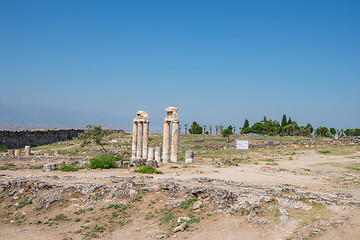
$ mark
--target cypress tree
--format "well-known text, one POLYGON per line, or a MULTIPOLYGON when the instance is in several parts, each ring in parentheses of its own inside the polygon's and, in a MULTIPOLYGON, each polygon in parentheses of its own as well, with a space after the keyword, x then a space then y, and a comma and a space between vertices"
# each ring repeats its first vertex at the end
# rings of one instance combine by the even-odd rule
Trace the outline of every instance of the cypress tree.
POLYGON ((282 118, 281 125, 283 127, 287 125, 288 123, 287 122, 287 118, 285 114, 284 114, 282 118))

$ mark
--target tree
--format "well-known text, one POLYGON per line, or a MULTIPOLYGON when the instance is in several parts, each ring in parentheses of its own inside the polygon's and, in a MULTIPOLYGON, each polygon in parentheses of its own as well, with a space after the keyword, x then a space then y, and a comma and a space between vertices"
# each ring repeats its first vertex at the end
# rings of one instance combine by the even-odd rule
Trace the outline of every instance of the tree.
POLYGON ((185 126, 185 134, 187 134, 187 124, 183 125, 185 126))
POLYGON ((347 129, 343 132, 348 136, 346 137, 349 137, 353 136, 353 129, 347 129))
POLYGON ((309 122, 306 127, 307 131, 308 130, 310 136, 313 132, 313 128, 311 124, 309 122))
POLYGON ((336 133, 336 129, 334 128, 330 128, 330 132, 334 137, 336 133))
POLYGON ((281 127, 283 127, 287 125, 288 124, 286 115, 284 114, 282 118, 281 125, 281 127))
POLYGON ((251 127, 249 125, 249 123, 248 119, 245 119, 243 127, 243 129, 251 127))
POLYGON ((109 130, 102 129, 101 124, 97 125, 99 126, 93 125, 87 125, 86 128, 85 132, 80 136, 80 140, 82 140, 82 142, 81 146, 83 147, 93 142, 98 145, 100 145, 105 153, 107 153, 106 149, 104 147, 102 142, 103 142, 105 136, 107 136, 111 134, 111 131, 109 130))
POLYGON ((190 129, 189 130, 190 134, 201 134, 203 133, 203 129, 198 123, 194 121, 192 124, 190 129))
POLYGON ((315 131, 318 136, 321 137, 330 137, 330 130, 329 132, 328 128, 320 126, 315 130, 315 131))
POLYGON ((291 117, 289 117, 289 119, 287 125, 290 125, 292 122, 291 117))
POLYGON ((228 128, 226 129, 222 132, 222 136, 225 138, 228 138, 228 143, 229 141, 230 134, 231 135, 234 133, 228 128))
POLYGON ((359 137, 360 135, 360 129, 359 128, 355 128, 353 131, 354 136, 355 136, 359 137))

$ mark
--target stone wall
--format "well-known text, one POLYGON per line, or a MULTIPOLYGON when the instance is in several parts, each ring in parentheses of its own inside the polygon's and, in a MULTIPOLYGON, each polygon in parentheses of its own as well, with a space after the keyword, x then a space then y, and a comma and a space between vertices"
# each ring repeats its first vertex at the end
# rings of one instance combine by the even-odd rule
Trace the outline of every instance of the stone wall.
MULTIPOLYGON (((17 149, 22 148, 26 146, 30 146, 34 147, 37 146, 44 145, 56 142, 71 140, 75 137, 79 137, 79 134, 84 133, 85 129, 49 129, 47 130, 33 130, 11 131, 0 131, 0 145, 6 145, 10 149, 17 149)), ((114 133, 126 133, 122 130, 110 130, 114 133)))

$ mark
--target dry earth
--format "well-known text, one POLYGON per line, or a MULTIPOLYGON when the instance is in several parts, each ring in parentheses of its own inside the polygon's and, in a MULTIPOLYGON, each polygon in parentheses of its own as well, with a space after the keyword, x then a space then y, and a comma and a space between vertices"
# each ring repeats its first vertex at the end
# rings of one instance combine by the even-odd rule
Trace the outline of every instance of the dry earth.
MULTIPOLYGON (((360 239, 360 172, 358 167, 360 152, 356 151, 345 155, 320 154, 313 150, 306 150, 291 156, 277 156, 276 166, 266 161, 261 161, 256 164, 242 164, 228 166, 206 163, 189 165, 177 164, 164 164, 158 168, 164 173, 154 175, 135 173, 134 168, 126 169, 93 170, 83 169, 75 172, 47 171, 20 168, 30 163, 24 160, 14 163, 20 170, 0 170, 1 198, 0 239, 87 239, 95 237, 105 239, 157 239, 161 238, 178 239, 354 239, 360 239), (80 184, 104 184, 93 191, 101 194, 95 198, 85 200, 84 196, 91 195, 91 190, 85 194, 73 189, 87 187, 80 184), (50 190, 55 197, 56 192, 63 192, 63 197, 40 207, 41 200, 50 190), (41 189, 34 195, 33 191, 39 182, 43 184, 61 184, 41 189), (177 223, 178 217, 191 217, 186 223, 177 223), (173 232, 177 225, 185 227, 181 231, 173 232), (6 189, 8 182, 18 183, 6 189), (196 209, 194 203, 200 203, 200 207, 196 209), (134 192, 127 185, 133 185, 134 192), (219 192, 229 196, 219 196, 219 192)), ((41 156, 38 161, 30 164, 37 165, 41 163, 41 156)))

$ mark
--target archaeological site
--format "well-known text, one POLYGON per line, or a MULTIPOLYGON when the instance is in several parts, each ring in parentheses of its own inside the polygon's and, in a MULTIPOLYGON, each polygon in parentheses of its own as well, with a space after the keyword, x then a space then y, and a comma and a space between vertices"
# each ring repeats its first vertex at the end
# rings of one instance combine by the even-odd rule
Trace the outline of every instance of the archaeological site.
MULTIPOLYGON (((175 107, 169 107, 164 110, 163 133, 159 134, 150 132, 150 114, 144 111, 137 111, 133 123, 132 134, 119 130, 106 131, 99 125, 83 130, 79 129, 71 130, 0 131, 0 235, 1 239, 199 239, 360 239, 360 140, 356 138, 310 136, 276 136, 237 134, 222 136, 216 125, 216 134, 212 134, 212 127, 207 135, 201 126, 201 134, 181 134, 180 127, 181 112, 175 107), (247 143, 240 146, 236 142, 247 143)), ((196 124, 192 124, 191 131, 195 131, 196 124)))

